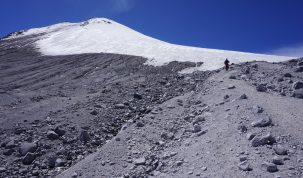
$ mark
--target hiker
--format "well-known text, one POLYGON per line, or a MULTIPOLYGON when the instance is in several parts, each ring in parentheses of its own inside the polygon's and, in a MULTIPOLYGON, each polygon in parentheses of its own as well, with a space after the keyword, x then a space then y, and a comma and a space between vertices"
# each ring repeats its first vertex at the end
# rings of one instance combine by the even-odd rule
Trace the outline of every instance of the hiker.
POLYGON ((226 71, 228 71, 229 67, 229 61, 226 57, 226 60, 224 62, 226 71))

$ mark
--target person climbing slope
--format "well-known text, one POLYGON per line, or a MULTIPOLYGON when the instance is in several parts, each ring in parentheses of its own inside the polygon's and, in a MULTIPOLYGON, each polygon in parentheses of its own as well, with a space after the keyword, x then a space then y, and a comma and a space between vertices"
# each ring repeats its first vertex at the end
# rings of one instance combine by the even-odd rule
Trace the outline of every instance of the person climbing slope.
POLYGON ((229 61, 226 57, 226 60, 224 62, 226 71, 230 70, 229 69, 229 61))

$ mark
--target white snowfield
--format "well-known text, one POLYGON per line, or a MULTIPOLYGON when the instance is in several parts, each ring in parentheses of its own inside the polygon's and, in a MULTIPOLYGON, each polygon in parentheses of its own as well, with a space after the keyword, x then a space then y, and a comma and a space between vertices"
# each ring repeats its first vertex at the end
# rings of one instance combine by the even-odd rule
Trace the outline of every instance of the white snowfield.
POLYGON ((131 55, 140 56, 148 58, 146 64, 150 65, 159 66, 164 65, 172 61, 178 61, 183 62, 187 61, 194 62, 203 62, 203 65, 198 68, 188 70, 185 72, 190 72, 194 70, 213 70, 223 67, 223 61, 227 58, 233 63, 238 63, 250 61, 260 61, 277 62, 292 59, 288 57, 248 53, 222 50, 210 49, 184 46, 172 44, 149 37, 111 20, 103 18, 97 18, 79 23, 63 23, 47 27, 28 30, 21 35, 43 34, 36 44, 41 53, 45 55, 65 55, 89 53, 110 53, 131 55))

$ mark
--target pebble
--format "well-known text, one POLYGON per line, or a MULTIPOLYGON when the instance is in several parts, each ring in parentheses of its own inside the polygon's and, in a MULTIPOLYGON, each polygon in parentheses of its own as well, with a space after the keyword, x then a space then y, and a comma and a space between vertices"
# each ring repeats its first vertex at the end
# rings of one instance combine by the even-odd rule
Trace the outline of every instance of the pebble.
POLYGON ((265 92, 267 90, 266 85, 267 84, 259 84, 258 86, 257 84, 256 90, 259 92, 265 92))
POLYGON ((89 134, 87 130, 82 130, 79 136, 80 141, 84 142, 85 143, 89 141, 90 139, 90 138, 89 134))
POLYGON ((265 110, 261 107, 259 106, 254 106, 253 109, 254 112, 257 113, 261 113, 265 110))

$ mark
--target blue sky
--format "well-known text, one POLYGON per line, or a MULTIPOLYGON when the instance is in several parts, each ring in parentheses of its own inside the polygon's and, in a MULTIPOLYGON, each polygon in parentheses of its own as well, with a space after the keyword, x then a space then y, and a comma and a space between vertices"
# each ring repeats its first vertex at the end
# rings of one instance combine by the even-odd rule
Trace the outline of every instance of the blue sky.
POLYGON ((46 26, 57 23, 66 21, 73 22, 83 21, 93 17, 106 17, 130 27, 144 34, 172 43, 200 47, 251 52, 262 53, 271 53, 283 55, 298 56, 303 56, 303 0, 1 0, 0 23, 1 21, 0 35, 1 37, 11 32, 29 28, 46 26))

